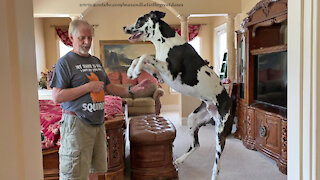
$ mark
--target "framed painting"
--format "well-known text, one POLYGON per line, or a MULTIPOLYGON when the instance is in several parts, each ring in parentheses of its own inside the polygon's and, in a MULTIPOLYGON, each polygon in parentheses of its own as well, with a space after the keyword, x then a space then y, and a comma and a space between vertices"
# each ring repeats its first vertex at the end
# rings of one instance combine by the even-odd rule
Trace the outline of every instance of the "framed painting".
POLYGON ((118 71, 122 72, 126 72, 127 70, 130 66, 133 60, 139 57, 144 54, 153 55, 155 55, 155 49, 154 45, 150 42, 141 42, 131 43, 127 40, 101 40, 100 43, 100 57, 105 69, 107 73, 110 72, 118 71))

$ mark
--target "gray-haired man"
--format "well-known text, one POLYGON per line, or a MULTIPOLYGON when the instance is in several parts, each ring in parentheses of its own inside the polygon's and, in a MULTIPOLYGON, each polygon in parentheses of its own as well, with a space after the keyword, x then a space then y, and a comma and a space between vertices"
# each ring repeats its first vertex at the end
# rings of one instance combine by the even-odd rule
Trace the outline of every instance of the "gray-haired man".
POLYGON ((60 103, 63 110, 63 114, 60 124, 61 146, 59 150, 60 172, 60 179, 74 179, 87 180, 90 168, 92 172, 106 172, 106 137, 104 125, 104 101, 105 91, 109 94, 113 95, 124 96, 128 94, 137 92, 148 86, 149 82, 147 81, 129 89, 122 86, 110 83, 110 82, 99 59, 89 54, 88 52, 91 46, 93 30, 91 26, 84 20, 73 20, 69 26, 69 36, 73 44, 73 50, 69 52, 58 60, 52 79, 51 86, 53 89, 53 102, 60 103))

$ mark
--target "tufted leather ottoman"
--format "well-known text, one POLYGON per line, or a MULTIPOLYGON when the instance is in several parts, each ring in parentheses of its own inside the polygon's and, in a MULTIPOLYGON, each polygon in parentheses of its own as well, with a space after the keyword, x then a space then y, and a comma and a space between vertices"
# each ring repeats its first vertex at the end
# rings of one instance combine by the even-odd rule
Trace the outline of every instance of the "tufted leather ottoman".
POLYGON ((174 125, 168 120, 160 116, 152 115, 145 116, 141 116, 135 117, 130 120, 130 128, 129 137, 130 141, 131 171, 131 180, 154 180, 173 179, 177 178, 177 171, 173 165, 172 150, 172 144, 176 136, 176 131, 174 125))

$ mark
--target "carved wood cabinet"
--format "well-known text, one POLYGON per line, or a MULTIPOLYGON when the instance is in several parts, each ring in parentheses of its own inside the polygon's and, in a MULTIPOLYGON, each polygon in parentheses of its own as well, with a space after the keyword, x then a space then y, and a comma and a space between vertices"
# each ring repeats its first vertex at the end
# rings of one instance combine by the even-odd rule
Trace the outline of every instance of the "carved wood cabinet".
POLYGON ((275 160, 281 172, 286 174, 287 170, 287 92, 287 60, 287 41, 286 37, 287 17, 287 0, 262 0, 248 13, 248 17, 243 20, 242 29, 237 32, 237 80, 239 87, 237 98, 237 106, 238 128, 235 136, 243 141, 243 144, 249 149, 256 150, 275 160))
POLYGON ((124 131, 123 126, 124 128, 125 119, 123 115, 119 115, 109 120, 106 120, 105 122, 107 145, 108 152, 107 154, 108 170, 106 174, 106 179, 111 180, 124 180, 124 167, 125 169, 124 160, 124 131))

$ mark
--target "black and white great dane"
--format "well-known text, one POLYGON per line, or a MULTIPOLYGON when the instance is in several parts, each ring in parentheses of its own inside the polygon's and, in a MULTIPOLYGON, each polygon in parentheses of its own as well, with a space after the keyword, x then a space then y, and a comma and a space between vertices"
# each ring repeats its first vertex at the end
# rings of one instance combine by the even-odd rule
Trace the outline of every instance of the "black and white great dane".
POLYGON ((144 70, 158 78, 161 81, 167 83, 170 87, 183 94, 198 98, 202 101, 201 105, 188 116, 188 126, 190 130, 193 141, 187 153, 176 159, 175 164, 181 163, 193 152, 199 147, 198 132, 200 127, 209 123, 215 124, 216 140, 216 156, 212 174, 212 180, 215 180, 219 172, 219 160, 225 145, 226 137, 231 132, 233 121, 229 118, 231 106, 231 100, 227 92, 212 68, 208 66, 208 63, 201 58, 191 45, 175 32, 168 24, 161 20, 166 14, 158 11, 153 11, 142 16, 137 19, 136 23, 123 27, 125 33, 130 34, 129 41, 133 42, 138 41, 150 41, 154 44, 156 51, 156 57, 144 55, 133 61, 127 72, 128 78, 136 78, 144 70))

